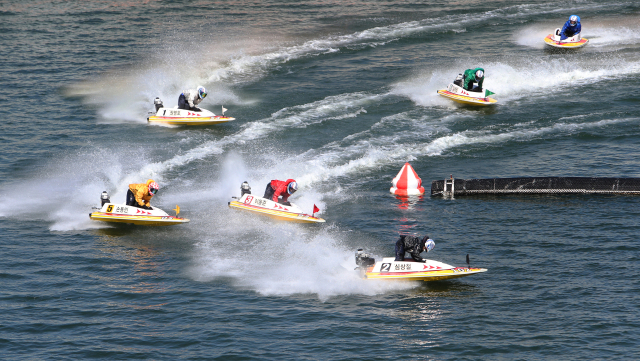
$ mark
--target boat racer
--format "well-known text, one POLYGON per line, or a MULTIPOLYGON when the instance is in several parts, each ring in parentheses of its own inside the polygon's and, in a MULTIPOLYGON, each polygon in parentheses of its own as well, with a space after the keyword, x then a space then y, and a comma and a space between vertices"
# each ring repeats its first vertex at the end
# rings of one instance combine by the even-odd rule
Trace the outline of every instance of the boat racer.
POLYGON ((127 198, 126 205, 146 209, 153 209, 150 205, 150 201, 159 189, 159 185, 154 180, 150 179, 145 183, 133 184, 129 184, 129 188, 127 194, 127 198))
POLYGON ((581 32, 581 28, 580 17, 576 15, 571 15, 568 21, 564 25, 560 31, 560 39, 561 41, 573 36, 581 32))
POLYGON ((482 91, 482 86, 484 78, 484 68, 476 68, 474 69, 468 69, 464 71, 464 74, 459 74, 454 83, 455 84, 469 91, 475 91, 479 92, 482 91), (475 83, 477 83, 477 88, 473 89, 475 83))
POLYGON ((435 242, 426 235, 421 239, 416 236, 406 235, 401 235, 396 243, 395 248, 396 258, 395 256, 395 261, 404 261, 405 252, 409 252, 414 261, 421 262, 425 262, 427 261, 420 257, 420 253, 424 251, 428 252, 435 247, 435 242))
POLYGON ((183 91, 183 92, 179 97, 178 104, 178 108, 181 109, 196 111, 202 111, 197 106, 207 95, 206 89, 202 86, 198 86, 195 90, 191 89, 183 91))
POLYGON ((270 199, 275 202, 280 203, 284 205, 290 206, 291 204, 288 199, 293 193, 297 191, 297 182, 293 179, 288 179, 285 181, 277 180, 273 180, 267 184, 263 198, 270 199), (282 197, 280 200, 277 198, 282 197))

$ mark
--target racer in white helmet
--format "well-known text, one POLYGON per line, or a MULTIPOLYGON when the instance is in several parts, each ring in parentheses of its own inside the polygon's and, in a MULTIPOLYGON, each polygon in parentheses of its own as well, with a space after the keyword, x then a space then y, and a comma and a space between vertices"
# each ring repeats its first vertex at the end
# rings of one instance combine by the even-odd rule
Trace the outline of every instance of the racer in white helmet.
POLYGON ((476 68, 474 69, 469 69, 465 70, 464 74, 459 75, 457 79, 453 83, 465 89, 465 90, 477 92, 481 92, 484 78, 484 68, 476 68), (474 83, 477 83, 477 87, 474 88, 474 83))
POLYGON ((191 89, 183 91, 179 98, 178 103, 178 108, 183 109, 195 111, 200 111, 202 110, 196 106, 208 95, 206 89, 202 86, 198 86, 197 89, 191 89))

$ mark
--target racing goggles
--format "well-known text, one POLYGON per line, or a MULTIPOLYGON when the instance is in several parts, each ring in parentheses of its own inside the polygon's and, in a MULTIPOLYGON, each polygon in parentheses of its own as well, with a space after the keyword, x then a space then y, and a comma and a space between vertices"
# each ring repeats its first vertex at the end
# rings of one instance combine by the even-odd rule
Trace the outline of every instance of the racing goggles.
POLYGON ((570 25, 573 26, 574 26, 578 23, 575 21, 570 21, 570 25))
POLYGON ((207 96, 207 93, 205 92, 200 92, 199 94, 202 100, 203 99, 207 96))
POLYGON ((158 189, 154 188, 152 188, 149 190, 150 194, 154 194, 155 195, 157 193, 158 189))

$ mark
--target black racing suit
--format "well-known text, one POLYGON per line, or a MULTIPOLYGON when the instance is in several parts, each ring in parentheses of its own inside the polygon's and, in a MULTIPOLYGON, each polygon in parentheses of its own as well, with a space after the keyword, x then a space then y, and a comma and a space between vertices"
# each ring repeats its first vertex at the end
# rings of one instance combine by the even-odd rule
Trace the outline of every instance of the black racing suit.
POLYGON ((425 244, 428 238, 429 237, 420 238, 413 236, 406 235, 402 235, 396 243, 395 248, 396 256, 395 261, 404 261, 405 252, 409 252, 414 260, 418 262, 424 262, 423 258, 420 257, 420 253, 424 250, 425 244))

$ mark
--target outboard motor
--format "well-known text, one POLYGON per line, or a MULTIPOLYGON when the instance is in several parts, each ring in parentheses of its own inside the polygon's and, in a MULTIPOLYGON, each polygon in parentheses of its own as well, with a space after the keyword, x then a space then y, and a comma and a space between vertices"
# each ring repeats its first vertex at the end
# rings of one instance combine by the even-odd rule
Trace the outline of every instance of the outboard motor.
POLYGON ((244 181, 241 185, 241 197, 245 194, 251 194, 251 188, 248 183, 249 182, 244 181))
POLYGON ((156 112, 161 108, 163 107, 163 103, 159 97, 157 97, 154 99, 154 103, 156 111, 156 112))
POLYGON ((104 204, 109 203, 110 203, 110 199, 108 193, 105 191, 104 190, 101 194, 101 206, 104 206, 104 204))
POLYGON ((461 87, 463 86, 463 74, 458 74, 458 75, 455 79, 453 83, 461 87))
POLYGON ((357 269, 365 270, 367 267, 375 264, 375 259, 368 254, 364 253, 363 249, 358 249, 355 255, 356 264, 357 266, 356 270, 357 269))

